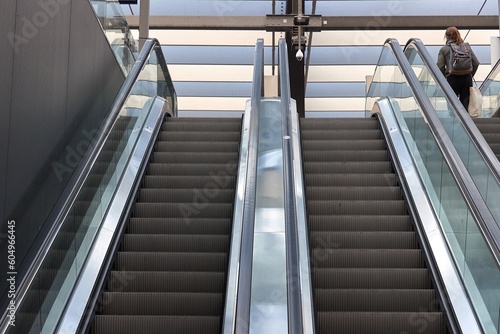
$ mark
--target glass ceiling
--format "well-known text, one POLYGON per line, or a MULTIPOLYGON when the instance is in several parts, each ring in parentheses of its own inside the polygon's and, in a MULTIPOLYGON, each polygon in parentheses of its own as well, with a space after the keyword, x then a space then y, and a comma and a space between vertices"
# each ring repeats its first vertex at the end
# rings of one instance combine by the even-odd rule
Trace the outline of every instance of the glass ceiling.
MULTIPOLYGON (((327 16, 385 16, 389 15, 396 16, 424 16, 477 15, 498 15, 498 0, 492 0, 408 0, 390 1, 384 0, 350 1, 316 0, 316 14, 327 16)), ((207 0, 150 0, 151 15, 192 16, 260 16, 272 13, 273 0, 236 0, 219 1, 207 0)), ((139 5, 122 5, 125 15, 139 15, 139 5)), ((275 14, 284 14, 286 9, 286 1, 275 1, 275 14)), ((313 1, 306 1, 304 14, 312 14, 313 1)))

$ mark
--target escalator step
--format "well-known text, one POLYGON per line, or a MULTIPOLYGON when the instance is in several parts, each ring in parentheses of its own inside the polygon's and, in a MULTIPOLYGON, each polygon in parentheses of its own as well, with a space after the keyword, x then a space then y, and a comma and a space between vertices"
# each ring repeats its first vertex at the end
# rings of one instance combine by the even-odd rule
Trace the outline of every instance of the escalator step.
POLYGON ((338 140, 334 141, 328 140, 311 140, 305 141, 302 146, 303 150, 310 150, 312 151, 319 150, 323 151, 328 150, 361 150, 365 151, 378 150, 386 150, 385 142, 381 139, 377 140, 338 140))
POLYGON ((397 200, 402 198, 402 192, 400 187, 349 187, 345 186, 343 187, 337 187, 333 188, 329 187, 308 187, 306 196, 310 200, 328 200, 326 201, 343 199, 346 200, 369 200, 375 198, 379 200, 397 200))
POLYGON ((201 204, 210 202, 211 203, 230 203, 234 198, 234 191, 231 189, 220 189, 216 187, 208 187, 208 186, 203 189, 151 189, 145 188, 140 191, 138 198, 138 202, 147 203, 196 203, 201 204))
POLYGON ((326 130, 333 131, 346 129, 346 127, 353 130, 366 130, 379 129, 378 124, 371 119, 360 119, 353 123, 351 119, 342 118, 334 119, 307 119, 307 122, 301 122, 301 130, 326 130))
POLYGON ((164 122, 161 129, 163 131, 183 132, 186 131, 211 132, 227 131, 228 129, 238 130, 240 126, 240 122, 234 122, 230 123, 226 122, 192 122, 188 121, 184 122, 176 122, 164 122))
POLYGON ((221 272, 226 270, 227 262, 227 253, 179 253, 157 252, 118 252, 114 266, 115 270, 144 271, 173 271, 177 272, 186 271, 192 271, 196 270, 202 272, 221 272))
POLYGON ((332 248, 320 247, 312 250, 311 258, 316 268, 421 268, 425 267, 424 259, 420 249, 352 249, 332 248))
POLYGON ((305 181, 308 186, 355 186, 353 187, 362 186, 393 186, 397 184, 396 178, 394 174, 353 174, 344 173, 340 174, 305 174, 305 181))
POLYGON ((340 173, 392 173, 392 164, 388 161, 374 161, 370 162, 369 170, 367 170, 366 162, 352 161, 340 161, 342 162, 334 161, 330 161, 326 162, 304 162, 304 173, 316 174, 333 173, 333 172, 340 173))
MULTIPOLYGON (((182 142, 189 141, 206 141, 207 137, 206 133, 202 132, 190 131, 177 132, 169 131, 162 131, 159 135, 159 141, 169 141, 171 142, 176 141, 182 142)), ((239 142, 241 133, 238 131, 234 131, 232 132, 219 132, 210 134, 209 140, 212 142, 217 141, 227 142, 228 141, 239 142)))
POLYGON ((315 150, 303 151, 303 158, 309 162, 322 161, 377 161, 387 161, 388 157, 388 154, 386 150, 370 150, 372 151, 365 150, 361 151, 359 150, 351 151, 335 150, 321 151, 315 150))
POLYGON ((133 315, 97 315, 92 328, 93 332, 106 333, 135 334, 139 333, 158 334, 163 334, 167 332, 176 333, 192 334, 207 333, 220 333, 220 320, 218 316, 155 316, 145 315, 141 316, 133 315))
POLYGON ((152 153, 151 161, 155 163, 190 163, 194 164, 201 163, 226 163, 229 161, 237 161, 238 154, 234 152, 229 153, 227 152, 158 152, 160 151, 152 153))
POLYGON ((156 143, 155 149, 164 152, 208 152, 206 151, 215 152, 237 152, 239 148, 237 142, 210 142, 204 141, 192 142, 178 142, 174 143, 166 141, 160 141, 156 143))
POLYGON ((107 302, 101 304, 102 312, 109 315, 184 315, 207 316, 218 316, 222 311, 224 304, 222 294, 216 293, 195 293, 175 292, 171 293, 167 292, 139 292, 135 293, 127 292, 104 292, 101 298, 107 302))
POLYGON ((146 218, 165 217, 190 218, 188 217, 205 218, 224 218, 230 216, 232 213, 232 203, 199 203, 195 202, 179 203, 142 203, 140 202, 135 204, 134 212, 134 216, 146 218))
POLYGON ((434 312, 437 311, 436 294, 434 290, 430 289, 315 289, 315 304, 319 312, 335 312, 339 311, 348 312, 415 312, 423 310, 434 312))
POLYGON ((368 334, 402 333, 409 334, 424 334, 445 333, 445 321, 442 313, 428 311, 426 308, 419 312, 393 312, 389 313, 385 312, 319 312, 317 315, 317 320, 319 332, 324 333, 345 333, 368 334))
POLYGON ((136 234, 130 235, 128 234, 124 236, 122 247, 122 251, 142 252, 146 251, 155 252, 211 252, 215 253, 228 252, 229 248, 229 236, 225 235, 154 235, 136 234))
POLYGON ((405 204, 403 200, 308 200, 308 211, 317 215, 349 215, 354 213, 361 215, 402 215, 407 213, 405 204))
POLYGON ((363 232, 310 232, 310 245, 312 248, 325 249, 325 250, 341 248, 346 249, 408 249, 417 248, 417 240, 414 232, 363 232))
POLYGON ((150 163, 146 171, 146 175, 165 176, 210 176, 214 179, 220 175, 227 176, 232 176, 236 175, 237 163, 235 160, 234 163, 212 164, 205 163, 203 164, 196 164, 170 163, 150 163))
MULTIPOLYGON (((311 130, 303 129, 302 127, 308 123, 301 123, 301 132, 301 137, 303 141, 314 140, 344 140, 353 136, 353 131, 349 130, 338 130, 334 131, 324 130, 319 129, 311 130)), ((381 138, 380 130, 374 130, 367 130, 359 131, 355 135, 356 140, 361 140, 372 139, 377 140, 381 138)))
POLYGON ((200 234, 221 235, 230 234, 231 230, 231 218, 198 218, 194 217, 182 218, 142 218, 134 217, 129 220, 128 232, 132 234, 200 234))
POLYGON ((180 177, 176 175, 161 176, 145 175, 143 183, 143 187, 150 188, 179 188, 184 189, 188 188, 199 189, 203 189, 206 187, 217 187, 221 189, 235 189, 235 177, 223 174, 225 175, 205 176, 192 175, 180 177))
POLYGON ((367 269, 363 268, 323 268, 315 270, 314 277, 314 284, 317 289, 431 289, 431 283, 428 270, 423 268, 410 268, 406 269, 396 268, 389 268, 385 269, 375 268, 371 268, 367 269))
POLYGON ((333 216, 329 215, 310 215, 308 220, 309 222, 309 227, 311 231, 412 231, 412 226, 409 216, 405 215, 380 216, 362 215, 337 215, 333 216))
POLYGON ((108 281, 108 290, 120 292, 179 292, 202 293, 222 293, 225 288, 225 270, 222 272, 192 272, 188 271, 180 272, 142 271, 128 271, 128 269, 119 271, 111 271, 108 281))

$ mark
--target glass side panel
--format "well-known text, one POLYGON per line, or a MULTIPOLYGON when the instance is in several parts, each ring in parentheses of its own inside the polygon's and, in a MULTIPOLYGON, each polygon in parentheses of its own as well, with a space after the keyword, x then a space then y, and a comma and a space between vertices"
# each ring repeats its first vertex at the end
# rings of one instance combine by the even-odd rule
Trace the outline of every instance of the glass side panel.
POLYGON ((175 104, 175 92, 168 74, 163 71, 167 67, 158 60, 164 58, 160 47, 156 46, 150 55, 119 114, 89 174, 65 218, 55 239, 23 302, 19 305, 16 315, 19 326, 9 326, 8 333, 53 333, 86 260, 93 243, 115 194, 149 112, 154 98, 159 95, 175 104))
POLYGON ((490 169, 462 122, 458 116, 456 111, 446 98, 442 89, 437 83, 428 67, 424 62, 416 47, 410 44, 405 50, 405 54, 417 76, 427 96, 430 100, 440 120, 459 155, 489 208, 498 226, 500 227, 500 207, 498 204, 500 197, 500 184, 494 174, 490 169))
POLYGON ((137 47, 126 20, 121 6, 117 0, 89 0, 96 14, 103 30, 117 59, 125 74, 129 73, 135 61, 135 55, 137 52, 137 47))
POLYGON ((500 106, 500 64, 498 63, 483 83, 480 88, 483 96, 483 114, 479 117, 490 117, 494 114, 499 112, 500 106))
POLYGON ((410 87, 390 48, 386 46, 380 58, 380 63, 376 69, 373 81, 369 89, 366 108, 370 108, 374 101, 383 97, 392 97, 393 108, 404 137, 407 146, 441 227, 451 253, 483 327, 489 333, 500 333, 499 321, 500 299, 500 272, 486 242, 479 229, 474 217, 461 193, 457 184, 428 126, 427 121, 411 91, 410 87))

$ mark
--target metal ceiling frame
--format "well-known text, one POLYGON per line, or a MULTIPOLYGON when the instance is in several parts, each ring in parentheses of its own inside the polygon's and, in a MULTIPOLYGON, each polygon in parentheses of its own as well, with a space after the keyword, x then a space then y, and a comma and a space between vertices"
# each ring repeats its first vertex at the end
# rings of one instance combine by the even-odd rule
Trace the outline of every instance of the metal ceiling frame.
MULTIPOLYGON (((495 15, 447 16, 332 16, 310 15, 309 25, 302 25, 305 31, 346 30, 424 30, 445 29, 450 26, 456 26, 460 29, 468 29, 499 30, 499 17, 495 15)), ((149 16, 149 29, 209 30, 250 30, 285 31, 294 26, 294 14, 285 15, 247 16, 149 16)), ((125 16, 131 29, 139 29, 139 16, 125 16)))

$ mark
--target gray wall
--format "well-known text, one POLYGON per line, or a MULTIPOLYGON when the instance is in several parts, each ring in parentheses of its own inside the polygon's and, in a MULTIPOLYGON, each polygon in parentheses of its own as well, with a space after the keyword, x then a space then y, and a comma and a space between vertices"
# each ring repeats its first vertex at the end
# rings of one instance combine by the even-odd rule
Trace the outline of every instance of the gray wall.
MULTIPOLYGON (((5 247, 5 228, 8 220, 16 220, 16 263, 19 265, 63 190, 82 152, 82 141, 88 141, 86 133, 90 133, 97 128, 106 114, 124 80, 123 75, 88 0, 7 0, 0 3, 0 109, 0 204, 2 247, 5 247), (54 168, 55 161, 65 166, 64 173, 57 174, 54 168)), ((5 257, 0 259, 1 268, 0 285, 4 282, 5 257)))

